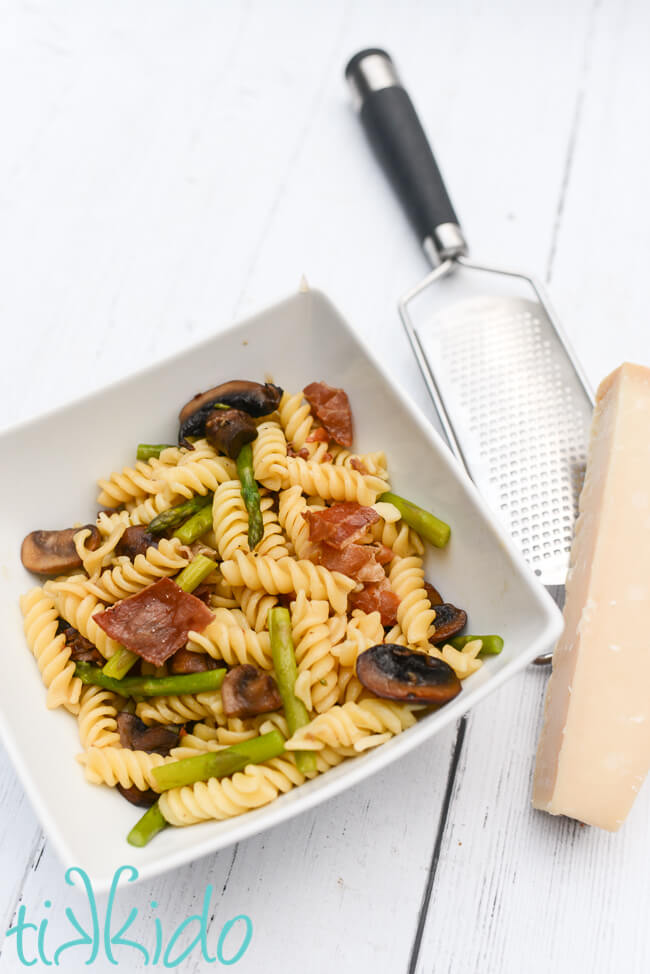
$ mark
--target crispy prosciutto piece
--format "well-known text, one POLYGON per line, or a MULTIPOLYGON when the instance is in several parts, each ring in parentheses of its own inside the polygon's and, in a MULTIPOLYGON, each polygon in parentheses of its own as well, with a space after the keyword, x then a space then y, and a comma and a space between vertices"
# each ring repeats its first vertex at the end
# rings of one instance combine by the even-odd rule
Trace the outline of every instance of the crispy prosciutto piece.
POLYGON ((287 455, 290 457, 298 457, 302 458, 306 460, 309 459, 309 451, 306 447, 302 447, 300 450, 296 451, 292 444, 290 442, 287 446, 287 455))
POLYGON ((315 549, 315 556, 319 563, 331 571, 339 571, 361 583, 372 582, 379 582, 386 577, 384 568, 377 558, 379 551, 378 547, 370 544, 364 545, 353 543, 341 549, 337 549, 326 543, 322 543, 315 549))
POLYGON ((335 548, 342 549, 357 541, 365 534, 368 527, 379 520, 379 515, 373 508, 363 506, 355 502, 340 502, 322 510, 314 511, 307 510, 302 514, 309 526, 309 539, 314 543, 325 541, 329 545, 335 548))
POLYGON ((147 661, 159 666, 186 644, 190 630, 201 632, 214 618, 213 614, 199 598, 185 592, 169 578, 164 578, 139 592, 94 615, 94 619, 108 635, 147 661))
POLYGON ((311 432, 306 438, 306 442, 329 442, 329 435, 326 430, 322 427, 318 427, 311 432))
POLYGON ((382 625, 386 627, 393 626, 397 621, 397 608, 400 601, 397 595, 392 590, 386 577, 378 583, 366 584, 360 592, 354 592, 349 595, 349 603, 350 609, 360 609, 366 613, 380 611, 382 625))
POLYGON ((312 382, 303 389, 303 394, 309 403, 314 414, 332 439, 340 445, 348 448, 352 446, 353 436, 353 424, 349 398, 343 389, 332 387, 324 382, 312 382))

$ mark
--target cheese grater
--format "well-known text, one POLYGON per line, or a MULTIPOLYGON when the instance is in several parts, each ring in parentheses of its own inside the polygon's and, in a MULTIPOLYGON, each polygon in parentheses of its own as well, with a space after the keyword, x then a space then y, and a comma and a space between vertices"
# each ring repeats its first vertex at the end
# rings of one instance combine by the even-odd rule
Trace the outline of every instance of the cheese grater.
MULTIPOLYGON (((565 582, 584 469, 594 396, 539 283, 528 273, 491 266, 469 259, 466 242, 422 126, 388 53, 377 48, 361 51, 348 62, 346 74, 367 135, 414 228, 433 270, 399 301, 399 313, 451 449, 501 519, 540 581, 553 588, 565 582)), ((549 662, 550 654, 535 661, 549 662)))

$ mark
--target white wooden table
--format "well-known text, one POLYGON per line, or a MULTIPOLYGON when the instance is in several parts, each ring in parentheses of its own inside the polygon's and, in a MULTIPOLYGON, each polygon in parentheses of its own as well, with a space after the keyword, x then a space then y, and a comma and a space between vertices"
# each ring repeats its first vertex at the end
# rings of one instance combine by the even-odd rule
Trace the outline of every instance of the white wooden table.
MULTIPOLYGON (((650 108, 649 9, 644 0, 466 0, 450 3, 331 0, 327 3, 195 0, 0 0, 0 237, 1 423, 10 426, 182 348, 297 287, 301 274, 330 294, 429 415, 431 407, 397 319, 395 299, 425 272, 425 262, 364 141, 341 77, 346 58, 364 45, 383 44, 393 53, 433 140, 475 254, 535 269, 549 283, 557 309, 593 384, 625 358, 649 363, 647 282, 650 263, 650 108)), ((253 940, 237 971, 442 972, 643 972, 650 966, 650 793, 646 786, 622 832, 613 836, 530 810, 531 770, 547 672, 530 668, 471 713, 463 740, 451 729, 390 770, 285 826, 121 895, 120 912, 135 906, 145 915, 143 941, 152 944, 151 899, 167 930, 200 907, 207 882, 214 884, 212 929, 242 911, 254 921, 253 940)), ((22 903, 42 919, 46 897, 54 902, 48 938, 54 944, 71 937, 62 910, 72 894, 5 755, 0 770, 0 912, 6 931, 22 903)), ((14 937, 1 949, 0 972, 19 970, 14 937)), ((141 970, 133 950, 117 954, 126 970, 141 970)), ((182 970, 211 970, 194 952, 182 970)), ((48 490, 54 475, 34 468, 48 490)), ((115 969, 99 958, 93 970, 115 969)))

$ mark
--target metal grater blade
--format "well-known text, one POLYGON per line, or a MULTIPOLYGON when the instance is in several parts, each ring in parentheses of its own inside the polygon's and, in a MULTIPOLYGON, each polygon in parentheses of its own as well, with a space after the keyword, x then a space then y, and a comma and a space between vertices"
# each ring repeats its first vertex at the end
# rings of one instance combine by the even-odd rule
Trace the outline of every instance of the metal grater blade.
POLYGON ((412 327, 452 426, 456 441, 471 478, 496 510, 538 577, 547 585, 559 585, 565 582, 574 525, 585 466, 592 405, 574 364, 546 310, 540 303, 519 297, 477 296, 447 306, 412 327))

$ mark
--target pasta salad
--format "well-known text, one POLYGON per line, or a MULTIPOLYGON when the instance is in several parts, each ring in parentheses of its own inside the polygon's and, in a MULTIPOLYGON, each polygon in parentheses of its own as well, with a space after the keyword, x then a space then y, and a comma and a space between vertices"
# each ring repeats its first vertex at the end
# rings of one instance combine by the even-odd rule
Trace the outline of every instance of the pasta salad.
POLYGON ((65 529, 32 531, 23 541, 23 565, 42 580, 21 599, 25 636, 45 686, 47 708, 65 708, 77 722, 81 749, 78 759, 89 782, 117 789, 131 804, 148 808, 127 837, 133 845, 143 845, 163 828, 228 818, 262 806, 341 762, 359 756, 413 725, 422 714, 453 699, 487 654, 501 652, 500 637, 463 635, 468 615, 444 599, 424 575, 425 545, 444 547, 450 539, 449 525, 391 490, 385 452, 355 453, 352 410, 344 390, 315 381, 293 395, 270 382, 231 380, 195 396, 180 410, 178 444, 139 444, 135 463, 99 481, 99 512, 94 522, 65 529))

